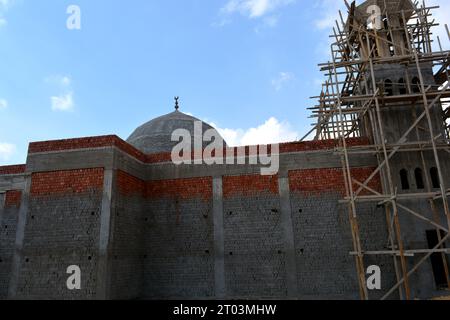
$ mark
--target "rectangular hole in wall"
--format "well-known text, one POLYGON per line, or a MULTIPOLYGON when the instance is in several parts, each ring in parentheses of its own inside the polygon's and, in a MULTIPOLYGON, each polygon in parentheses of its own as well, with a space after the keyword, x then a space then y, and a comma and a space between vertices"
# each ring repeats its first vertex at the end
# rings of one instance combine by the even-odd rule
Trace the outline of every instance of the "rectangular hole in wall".
MULTIPOLYGON (((432 265, 434 277, 436 284, 437 288, 441 289, 447 287, 447 281, 444 264, 441 253, 435 253, 430 257, 432 265)), ((438 234, 436 230, 429 230, 426 232, 429 249, 432 249, 439 244, 438 234)), ((446 235, 445 231, 441 231, 441 239, 445 237, 446 235)), ((447 254, 446 256, 447 266, 449 265, 448 263, 447 254)), ((445 244, 441 247, 445 249, 445 244)))

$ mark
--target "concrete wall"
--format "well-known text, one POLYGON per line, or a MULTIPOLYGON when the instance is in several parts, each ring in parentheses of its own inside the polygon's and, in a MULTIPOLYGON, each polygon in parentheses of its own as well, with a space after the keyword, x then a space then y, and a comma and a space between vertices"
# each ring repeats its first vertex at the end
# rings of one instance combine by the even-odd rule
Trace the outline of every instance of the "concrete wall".
POLYGON ((6 299, 8 295, 9 283, 12 273, 12 268, 14 252, 14 246, 18 224, 18 218, 22 200, 22 195, 25 185, 24 165, 0 167, 0 299, 6 299))
POLYGON ((144 252, 144 243, 143 232, 144 218, 143 220, 144 210, 145 182, 122 171, 118 170, 114 196, 113 201, 114 205, 113 210, 112 236, 110 240, 112 243, 112 252, 108 255, 112 265, 110 285, 110 294, 107 298, 116 299, 136 299, 141 297, 143 292, 144 252))
POLYGON ((214 298, 214 243, 212 205, 212 178, 206 177, 204 178, 168 180, 169 181, 155 181, 147 183, 147 196, 144 214, 144 244, 145 248, 144 267, 144 298, 214 298))
POLYGON ((8 191, 8 192, 0 194, 0 299, 4 299, 7 298, 9 282, 11 275, 11 269, 13 257, 13 251, 17 226, 18 220, 18 213, 20 206, 21 193, 18 191, 8 191))
POLYGON ((287 297, 286 255, 281 215, 280 200, 278 190, 278 176, 265 177, 254 175, 252 176, 227 176, 223 178, 223 212, 224 226, 225 288, 227 297, 233 298, 276 298, 287 297))
MULTIPOLYGON (((299 170, 289 172, 291 209, 294 232, 299 297, 305 298, 348 299, 359 299, 358 283, 354 258, 348 254, 353 250, 348 208, 344 205, 339 204, 345 193, 345 187, 343 183, 342 169, 338 168, 312 170, 299 170)), ((373 250, 383 248, 387 238, 385 213, 373 204, 365 204, 357 206, 359 228, 363 250, 373 250)), ((382 291, 370 291, 370 297, 374 299, 379 298, 392 287, 394 280, 394 272, 392 262, 384 257, 377 257, 367 256, 364 262, 366 267, 373 265, 380 266, 382 273, 382 291)), ((358 168, 352 170, 353 176, 363 182, 375 168, 358 168)), ((380 190, 379 179, 375 179, 370 186, 376 190, 380 190)))
POLYGON ((15 269, 10 281, 10 298, 27 299, 87 299, 95 297, 96 291, 96 275, 98 258, 99 226, 100 219, 103 179, 103 169, 89 169, 85 170, 59 171, 33 174, 30 180, 30 188, 22 206, 23 212, 18 215, 24 226, 23 231, 18 230, 16 240, 15 269), (65 270, 72 265, 78 265, 82 271, 82 290, 69 291, 66 286, 67 275, 65 270))

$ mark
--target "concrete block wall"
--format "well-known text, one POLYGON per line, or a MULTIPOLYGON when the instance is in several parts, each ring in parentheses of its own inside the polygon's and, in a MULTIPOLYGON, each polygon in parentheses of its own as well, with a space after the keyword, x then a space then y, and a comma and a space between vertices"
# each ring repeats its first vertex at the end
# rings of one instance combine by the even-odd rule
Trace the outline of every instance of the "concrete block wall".
MULTIPOLYGON (((358 214, 357 219, 361 237, 361 244, 365 251, 370 251, 389 250, 388 239, 388 233, 385 209, 373 203, 358 203, 356 207, 358 214)), ((375 256, 367 254, 364 258, 364 265, 366 269, 372 265, 380 267, 381 271, 381 290, 369 291, 369 298, 373 300, 381 299, 397 282, 393 258, 387 255, 375 256)), ((398 291, 395 291, 388 299, 399 299, 398 291)), ((345 217, 348 222, 348 210, 345 206, 344 211, 345 217)), ((418 287, 418 282, 413 285, 418 287)), ((354 265, 354 258, 351 259, 354 265)), ((350 230, 350 225, 347 229, 350 230)))
POLYGON ((352 242, 347 211, 338 204, 339 194, 335 192, 325 192, 321 194, 308 195, 294 191, 291 194, 291 207, 295 244, 295 249, 297 269, 297 282, 299 295, 305 298, 358 299, 358 284, 356 276, 355 262, 348 253, 352 251, 352 242))
POLYGON ((277 176, 268 176, 253 175, 249 176, 224 176, 223 181, 224 256, 225 266, 225 285, 227 298, 280 298, 287 297, 286 254, 284 240, 277 176))
POLYGON ((20 254, 17 258, 17 270, 16 277, 11 277, 10 284, 13 288, 10 292, 10 298, 27 299, 89 299, 95 297, 99 234, 99 227, 103 181, 103 168, 84 169, 64 171, 37 173, 32 174, 27 206, 24 218, 26 220, 23 237, 23 244, 20 254), (66 271, 70 265, 78 265, 81 269, 82 289, 71 291, 67 289, 66 284, 67 276, 66 271))
POLYGON ((144 298, 170 299, 175 298, 214 298, 214 256, 212 202, 212 177, 206 177, 189 179, 180 179, 160 181, 148 181, 146 188, 146 203, 143 217, 145 254, 144 259, 144 298))
POLYGON ((18 220, 18 213, 21 203, 21 191, 7 191, 6 193, 0 194, 0 299, 6 299, 8 294, 8 288, 11 275, 11 271, 13 256, 13 251, 15 239, 18 220))
POLYGON ((14 245, 16 237, 16 232, 18 224, 18 219, 19 213, 22 203, 24 183, 24 179, 25 165, 14 165, 12 166, 4 166, 0 167, 0 299, 6 299, 8 295, 9 283, 11 277, 14 252, 14 245))
POLYGON ((113 208, 112 212, 113 218, 111 243, 112 241, 112 250, 109 256, 110 262, 112 266, 111 271, 110 293, 109 298, 114 299, 136 299, 141 297, 143 293, 144 257, 144 243, 143 232, 144 218, 145 182, 142 180, 120 170, 117 170, 115 193, 113 197, 113 208))
MULTIPOLYGON (((356 275, 355 259, 348 254, 353 250, 348 208, 338 202, 345 196, 345 188, 342 168, 331 168, 329 169, 295 170, 289 172, 291 209, 294 232, 299 296, 306 298, 346 299, 359 299, 358 282, 356 275)), ((387 237, 387 226, 384 211, 373 204, 358 205, 357 209, 361 240, 363 250, 378 250, 384 247, 387 237)), ((382 257, 367 256, 365 260, 365 266, 378 265, 382 271, 382 290, 369 292, 372 299, 381 298, 395 283, 392 260, 382 257)), ((372 173, 375 168, 352 168, 352 176, 362 182, 372 173)), ((369 185, 372 189, 380 191, 382 187, 378 176, 369 185)))

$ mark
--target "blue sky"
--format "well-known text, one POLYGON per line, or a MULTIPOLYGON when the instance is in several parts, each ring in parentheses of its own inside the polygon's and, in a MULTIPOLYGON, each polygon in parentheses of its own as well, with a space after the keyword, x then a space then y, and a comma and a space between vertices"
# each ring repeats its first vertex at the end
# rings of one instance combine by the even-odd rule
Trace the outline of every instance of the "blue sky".
MULTIPOLYGON (((327 47, 330 25, 337 16, 337 9, 343 7, 343 1, 331 0, 131 0, 127 1, 107 0, 0 0, 0 164, 25 163, 28 142, 55 139, 114 134, 126 139, 136 127, 153 118, 173 111, 173 96, 181 96, 181 110, 216 125, 232 145, 294 140, 309 130, 311 121, 307 108, 314 103, 308 98, 319 93, 321 76, 316 64, 328 59, 327 47), (66 27, 67 7, 73 4, 81 8, 81 30, 70 30, 66 27)), ((431 1, 448 6, 448 1, 431 1)))

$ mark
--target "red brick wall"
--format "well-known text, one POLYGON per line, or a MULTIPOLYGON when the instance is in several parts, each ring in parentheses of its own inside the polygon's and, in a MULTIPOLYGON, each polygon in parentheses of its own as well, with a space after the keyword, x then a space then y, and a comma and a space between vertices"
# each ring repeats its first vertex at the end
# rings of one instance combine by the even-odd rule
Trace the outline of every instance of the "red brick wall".
POLYGON ((257 195, 261 193, 268 192, 272 194, 278 194, 278 176, 247 175, 241 176, 225 176, 223 179, 223 194, 224 198, 229 198, 233 196, 252 196, 257 195))
POLYGON ((8 208, 15 207, 19 208, 21 203, 22 193, 21 191, 7 191, 5 197, 5 208, 8 208))
POLYGON ((82 138, 38 142, 30 143, 29 148, 29 154, 44 152, 48 152, 70 150, 80 149, 97 148, 115 146, 125 152, 142 161, 146 162, 146 156, 140 151, 131 145, 114 135, 108 135, 110 136, 105 136, 82 138))
POLYGON ((84 169, 65 171, 61 171, 38 173, 32 174, 31 191, 31 196, 42 196, 58 194, 77 193, 83 193, 93 189, 100 190, 103 188, 103 176, 104 178, 103 168, 98 168, 94 169, 84 169))
MULTIPOLYGON (((125 141, 114 135, 105 136, 82 138, 38 142, 30 143, 29 150, 29 154, 44 152, 71 150, 80 149, 97 148, 115 146, 126 153, 143 162, 150 163, 171 162, 171 153, 163 153, 147 155, 143 153, 125 141)), ((340 140, 321 140, 319 141, 313 141, 284 143, 280 144, 280 153, 301 152, 333 149, 340 145, 340 140)), ((366 138, 349 138, 347 141, 348 146, 365 145, 369 143, 366 138)), ((245 155, 249 154, 249 147, 247 145, 245 155)), ((235 148, 234 153, 237 154, 237 149, 235 148)), ((224 150, 224 155, 227 153, 224 150)))
MULTIPOLYGON (((340 140, 322 140, 318 141, 313 141, 297 142, 285 143, 279 144, 279 150, 280 154, 286 153, 301 152, 328 150, 333 149, 339 146, 341 142, 340 140)), ((151 163, 167 162, 171 161, 171 153, 161 153, 159 154, 147 155, 146 162, 151 163)), ((369 143, 368 139, 364 138, 347 138, 347 146, 349 147, 363 145, 368 145, 369 143)), ((250 153, 250 146, 245 146, 245 154, 247 157, 250 153)), ((234 152, 228 152, 238 156, 237 148, 232 148, 234 152)), ((267 147, 267 152, 271 154, 271 147, 269 144, 267 147)), ((225 157, 227 154, 227 149, 224 149, 223 154, 225 157)), ((194 159, 194 152, 192 152, 191 159, 194 159)))
POLYGON ((26 169, 26 165, 13 165, 11 166, 0 166, 0 175, 7 175, 24 173, 26 169))
POLYGON ((139 179, 120 170, 117 170, 117 184, 118 192, 122 195, 129 196, 136 195, 145 196, 145 192, 146 188, 145 182, 139 179))
MULTIPOLYGON (((336 191, 343 195, 346 193, 344 178, 342 168, 332 168, 328 169, 314 169, 291 171, 289 172, 290 192, 310 193, 312 194, 330 191, 336 191)), ((362 183, 374 172, 375 168, 353 168, 351 171, 352 177, 362 183)), ((381 184, 379 175, 378 175, 370 181, 368 186, 376 191, 381 192, 381 184)), ((355 183, 353 186, 355 190, 360 187, 355 183)), ((370 194, 365 191, 360 194, 370 194)))
MULTIPOLYGON (((333 149, 337 147, 341 144, 341 140, 319 140, 317 141, 313 141, 297 142, 280 144, 280 153, 301 152, 327 150, 333 149)), ((368 145, 369 143, 368 138, 348 138, 346 142, 347 142, 347 147, 362 145, 368 145)))
POLYGON ((199 197, 207 201, 212 199, 212 177, 203 177, 201 178, 184 179, 155 181, 150 181, 146 183, 146 198, 170 198, 189 199, 199 197))

